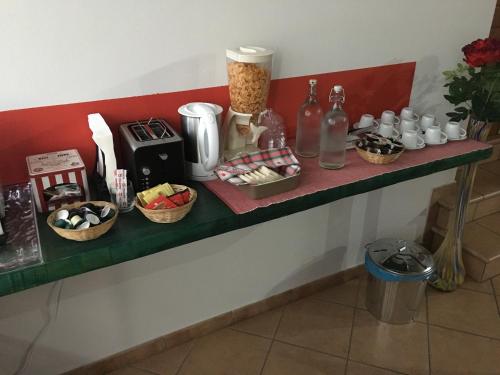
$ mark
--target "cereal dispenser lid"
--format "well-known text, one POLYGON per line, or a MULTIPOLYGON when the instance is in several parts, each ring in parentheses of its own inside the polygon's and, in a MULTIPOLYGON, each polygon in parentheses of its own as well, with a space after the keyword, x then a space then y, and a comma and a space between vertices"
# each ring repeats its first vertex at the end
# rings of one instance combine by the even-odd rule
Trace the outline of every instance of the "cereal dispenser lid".
POLYGON ((240 46, 239 48, 226 50, 226 56, 231 59, 235 61, 247 63, 264 63, 270 61, 274 52, 273 50, 267 49, 262 47, 252 46, 240 46))

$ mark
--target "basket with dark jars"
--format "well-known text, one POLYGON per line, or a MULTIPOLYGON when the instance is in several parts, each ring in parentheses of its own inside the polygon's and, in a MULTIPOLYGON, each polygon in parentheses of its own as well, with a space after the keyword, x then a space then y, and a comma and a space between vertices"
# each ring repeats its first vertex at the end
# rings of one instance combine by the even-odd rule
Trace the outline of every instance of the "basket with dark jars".
POLYGON ((393 138, 387 138, 374 133, 368 133, 356 143, 356 149, 359 155, 365 160, 374 164, 387 164, 396 160, 404 152, 404 147, 402 143, 393 138))
POLYGON ((112 227, 116 220, 118 212, 117 206, 113 203, 102 201, 93 201, 91 202, 82 202, 66 205, 55 211, 50 214, 47 219, 48 224, 57 234, 66 239, 78 241, 86 241, 98 238, 107 232, 112 227))

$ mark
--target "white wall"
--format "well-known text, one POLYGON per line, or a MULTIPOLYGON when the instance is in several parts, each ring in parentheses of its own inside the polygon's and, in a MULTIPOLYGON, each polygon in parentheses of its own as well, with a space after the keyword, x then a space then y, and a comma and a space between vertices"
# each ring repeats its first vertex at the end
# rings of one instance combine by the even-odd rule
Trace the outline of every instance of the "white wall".
MULTIPOLYGON (((417 65, 411 103, 420 111, 435 111, 442 119, 446 108, 441 95, 440 71, 453 65, 460 59, 460 46, 487 33, 493 14, 495 0, 414 0, 256 1, 106 1, 46 0, 42 2, 5 0, 0 3, 0 42, 4 51, 0 64, 0 110, 188 89, 222 84, 226 82, 224 51, 226 47, 249 43, 272 47, 278 51, 274 72, 275 77, 293 76, 416 60, 417 65)), ((452 180, 453 170, 401 184, 181 247, 134 261, 64 280, 59 312, 37 344, 24 373, 41 375, 58 373, 101 358, 169 332, 362 262, 361 244, 382 236, 417 238, 422 232, 431 189, 452 180)), ((0 298, 0 375, 13 374, 27 347, 40 329, 47 313, 46 304, 53 284, 0 298)))
POLYGON ((493 15, 495 0, 380 0, 311 0, 245 1, 217 0, 213 1, 135 0, 47 0, 41 1, 19 0, 3 0, 0 4, 0 44, 4 51, 0 64, 2 83, 0 87, 0 110, 165 92, 226 84, 225 48, 250 43, 274 48, 277 52, 273 77, 284 77, 335 71, 406 61, 417 61, 420 65, 417 80, 421 87, 417 94, 419 99, 430 105, 442 100, 440 96, 425 100, 419 95, 440 85, 433 82, 444 68, 448 68, 460 58, 460 48, 467 41, 487 35, 493 15))

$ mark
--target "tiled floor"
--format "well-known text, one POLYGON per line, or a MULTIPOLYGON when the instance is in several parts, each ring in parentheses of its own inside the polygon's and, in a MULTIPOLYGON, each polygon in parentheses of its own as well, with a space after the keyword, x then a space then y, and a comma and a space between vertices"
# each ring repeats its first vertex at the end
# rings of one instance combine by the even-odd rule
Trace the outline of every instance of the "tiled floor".
POLYGON ((266 375, 367 374, 379 375, 402 374, 444 374, 448 375, 469 374, 500 374, 500 276, 493 280, 478 284, 468 279, 461 289, 452 293, 441 293, 429 288, 424 302, 415 322, 407 325, 391 325, 379 322, 365 309, 364 302, 366 283, 364 278, 354 280, 275 310, 263 314, 140 361, 124 369, 114 371, 112 375, 189 375, 226 375, 262 374, 266 375))

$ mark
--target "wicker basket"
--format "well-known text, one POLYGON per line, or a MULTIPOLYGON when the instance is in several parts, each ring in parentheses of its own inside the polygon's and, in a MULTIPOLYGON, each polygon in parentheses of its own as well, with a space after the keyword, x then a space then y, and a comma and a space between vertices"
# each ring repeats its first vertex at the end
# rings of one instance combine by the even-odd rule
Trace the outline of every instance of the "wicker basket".
POLYGON ((378 154, 369 152, 358 147, 356 147, 357 153, 365 160, 370 163, 377 164, 388 164, 393 162, 399 158, 399 157, 403 152, 404 151, 398 152, 400 153, 381 155, 383 154, 378 154))
POLYGON ((190 192, 190 201, 182 206, 174 208, 160 209, 155 210, 147 209, 141 206, 140 202, 137 199, 135 204, 138 209, 144 214, 144 216, 153 222, 158 223, 173 223, 178 221, 184 218, 188 214, 197 198, 197 192, 193 189, 183 185, 179 185, 171 184, 171 185, 175 192, 181 191, 188 188, 190 192))
POLYGON ((101 236, 111 229, 117 219, 118 209, 116 205, 112 203, 104 201, 91 201, 89 202, 80 202, 63 206, 49 215, 47 219, 47 224, 60 236, 66 239, 77 241, 86 241, 95 239, 101 236), (77 208, 87 203, 91 203, 99 207, 110 206, 115 212, 113 217, 105 222, 96 226, 85 229, 65 229, 54 226, 54 223, 57 212, 63 209, 69 210, 73 208, 77 208))

